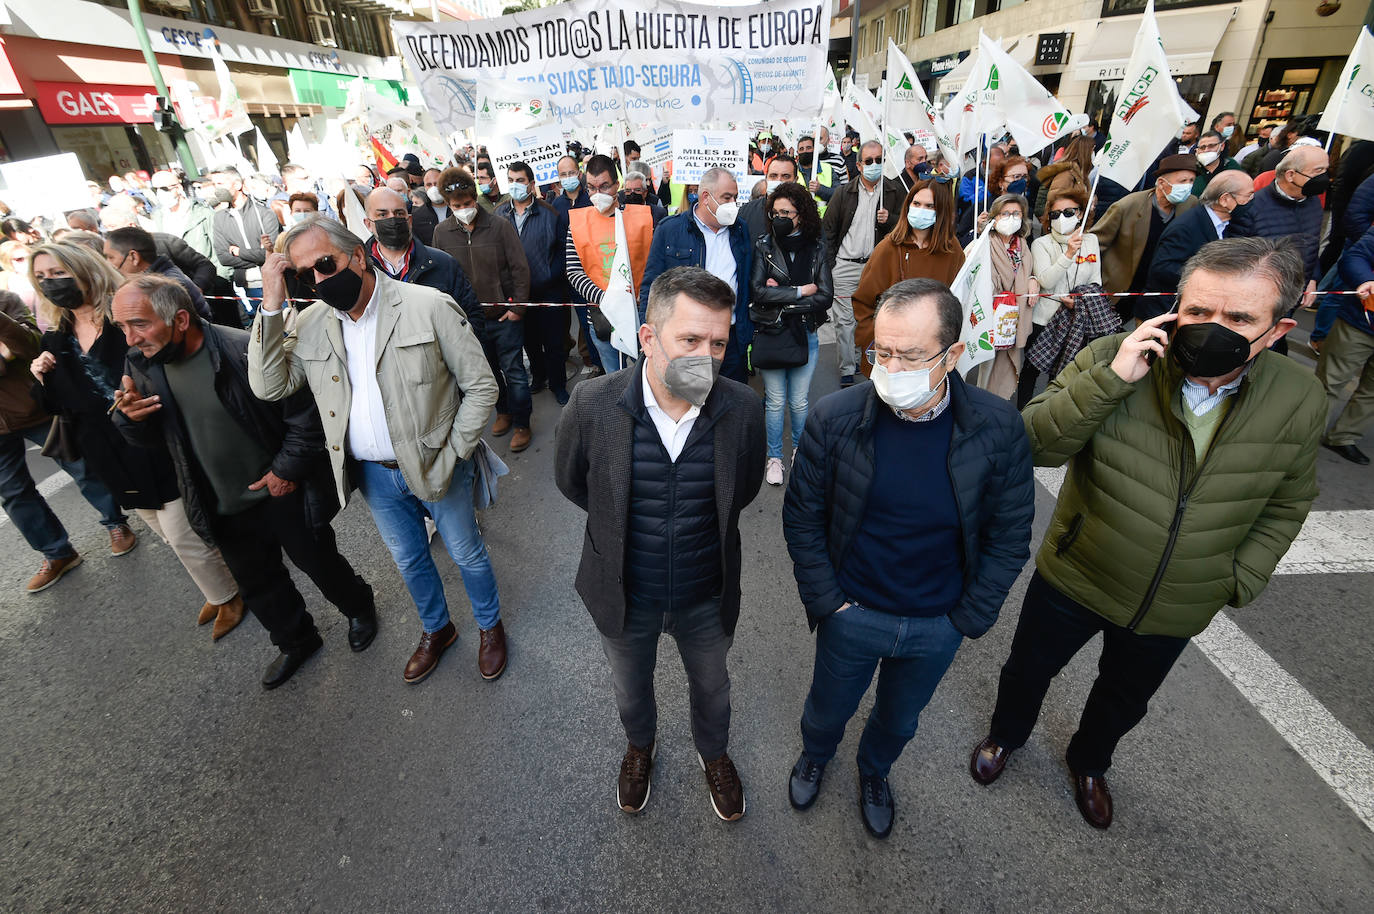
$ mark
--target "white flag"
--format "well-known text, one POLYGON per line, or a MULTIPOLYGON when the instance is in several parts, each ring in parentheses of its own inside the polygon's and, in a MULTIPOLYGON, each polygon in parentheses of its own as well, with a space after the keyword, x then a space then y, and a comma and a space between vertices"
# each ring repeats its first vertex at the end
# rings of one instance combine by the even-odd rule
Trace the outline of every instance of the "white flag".
POLYGON ((951 174, 957 177, 961 162, 952 135, 947 130, 941 117, 926 95, 907 56, 889 38, 888 42, 887 87, 884 96, 883 128, 885 149, 885 175, 894 179, 904 165, 906 141, 904 130, 927 131, 934 136, 942 157, 950 164, 951 174))
POLYGON ((960 339, 967 347, 955 367, 965 378, 971 369, 996 355, 991 336, 993 325, 993 297, 992 274, 989 252, 991 223, 967 250, 963 266, 949 287, 963 305, 964 319, 960 339))
POLYGON ((225 63, 219 55, 215 54, 210 56, 220 90, 217 109, 212 117, 204 117, 201 129, 207 139, 212 141, 227 137, 235 137, 254 128, 225 63))
POLYGON ((1171 75, 1155 17, 1153 0, 1148 0, 1118 95, 1111 125, 1110 138, 1096 159, 1099 175, 1127 187, 1133 187, 1145 174, 1164 145, 1189 121, 1197 119, 1197 115, 1183 100, 1171 75))
POLYGON ((287 133, 287 149, 291 162, 302 165, 308 168, 313 168, 312 161, 312 151, 304 136, 301 121, 298 120, 287 133))
POLYGON ((1365 26, 1360 32, 1354 48, 1348 58, 1335 91, 1326 106, 1318 126, 1320 129, 1361 139, 1374 139, 1374 37, 1365 26))
POLYGON ((988 62, 989 72, 985 90, 993 94, 995 107, 1003 124, 1015 140, 1021 155, 1029 157, 1068 131, 1087 124, 1086 115, 1075 118, 1027 71, 1004 51, 998 42, 990 40, 980 30, 980 58, 988 62))
POLYGON ((611 340, 612 345, 631 359, 638 358, 638 304, 636 298, 622 210, 617 209, 615 217, 615 235, 616 249, 612 260, 608 284, 600 305, 602 313, 613 328, 611 340))
POLYGON ((871 92, 850 80, 846 86, 844 97, 844 119, 859 131, 861 143, 873 140, 881 141, 881 134, 875 120, 881 117, 881 109, 871 92))
POLYGON ((255 128, 255 155, 257 162, 257 171, 267 175, 274 175, 279 174, 279 163, 274 153, 259 128, 255 128))

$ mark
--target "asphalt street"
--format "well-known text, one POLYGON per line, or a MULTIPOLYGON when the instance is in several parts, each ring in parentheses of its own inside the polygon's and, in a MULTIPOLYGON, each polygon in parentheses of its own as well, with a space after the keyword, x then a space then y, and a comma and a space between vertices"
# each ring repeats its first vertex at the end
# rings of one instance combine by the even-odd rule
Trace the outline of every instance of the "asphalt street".
MULTIPOLYGON (((499 582, 512 659, 503 679, 483 683, 476 669, 476 630, 454 565, 435 547, 461 637, 431 678, 412 687, 400 675, 421 631, 415 611, 360 499, 335 521, 341 548, 377 592, 383 628, 366 653, 349 653, 344 620, 298 575, 327 645, 287 686, 267 694, 257 682, 274 649, 252 618, 216 645, 194 622, 201 598, 168 549, 143 528, 135 552, 113 559, 94 513, 70 484, 49 497, 87 561, 56 587, 32 597, 21 590, 38 559, 8 522, 0 529, 0 909, 11 912, 846 911, 1368 911, 1374 892, 1374 832, 1197 646, 1189 646, 1140 727, 1123 742, 1109 777, 1116 800, 1116 824, 1097 833, 1077 815, 1063 754, 1095 671, 1097 641, 1075 659, 1052 689, 1036 733, 995 786, 980 788, 965 771, 970 748, 983 736, 1031 567, 1023 572, 991 633, 964 644, 891 778, 899 815, 890 841, 870 840, 859 823, 853 757, 866 699, 811 811, 799 815, 786 802, 786 776, 799 750, 798 718, 810 679, 813 650, 779 525, 783 491, 767 487, 743 515, 744 606, 731 657, 734 714, 731 750, 747 789, 748 815, 733 825, 715 818, 690 739, 684 677, 670 639, 660 645, 660 748, 651 802, 641 817, 623 815, 613 800, 623 741, 599 639, 573 588, 584 517, 552 484, 553 433, 559 409, 548 392, 535 396, 534 446, 518 456, 493 443, 512 468, 483 524, 499 582)), ((1374 744, 1373 573, 1281 574, 1254 605, 1227 615, 1366 747, 1374 744)), ((1321 451, 1319 511, 1374 510, 1370 471, 1321 451)), ((833 391, 837 378, 827 346, 812 394, 833 391)), ((1037 493, 1036 542, 1049 521, 1054 498, 1043 485, 1037 493)), ((53 464, 30 452, 36 477, 51 476, 53 464)))

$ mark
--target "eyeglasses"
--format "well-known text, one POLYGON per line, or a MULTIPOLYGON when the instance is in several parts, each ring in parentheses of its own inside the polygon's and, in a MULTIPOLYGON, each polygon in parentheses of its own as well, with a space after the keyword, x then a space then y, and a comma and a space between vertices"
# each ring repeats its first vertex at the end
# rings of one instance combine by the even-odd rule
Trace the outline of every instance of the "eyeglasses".
POLYGON ((1078 209, 1074 207, 1072 207, 1059 210, 1053 210, 1047 213, 1049 219, 1053 220, 1062 216, 1071 217, 1078 215, 1078 209))
POLYGON ((913 357, 878 349, 875 345, 871 345, 866 352, 866 357, 870 365, 877 365, 895 359, 904 371, 915 371, 945 356, 951 347, 947 347, 935 356, 927 357, 913 357))
POLYGON ((324 255, 310 266, 296 270, 297 281, 307 287, 313 289, 315 285, 315 273, 324 276, 330 276, 338 271, 339 265, 335 259, 335 255, 324 255))
POLYGON ((797 217, 797 213, 794 211, 778 210, 774 210, 771 215, 774 217, 780 217, 794 219, 797 217))
POLYGON ((867 157, 862 160, 862 164, 866 165, 873 164, 880 164, 882 160, 881 157, 867 157))

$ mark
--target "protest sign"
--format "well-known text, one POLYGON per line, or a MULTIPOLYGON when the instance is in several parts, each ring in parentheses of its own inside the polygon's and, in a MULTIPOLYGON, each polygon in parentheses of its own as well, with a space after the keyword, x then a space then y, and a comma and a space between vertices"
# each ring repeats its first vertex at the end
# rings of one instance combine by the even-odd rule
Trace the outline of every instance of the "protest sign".
POLYGON ((748 134, 744 131, 674 130, 672 143, 673 180, 685 184, 697 184, 706 170, 718 166, 731 170, 743 191, 747 173, 748 134))
POLYGON ((437 124, 446 134, 474 124, 479 80, 520 81, 537 90, 532 99, 547 107, 553 122, 563 127, 595 127, 615 118, 683 127, 717 121, 815 115, 816 95, 826 81, 830 17, 829 4, 813 0, 782 0, 738 6, 718 6, 668 0, 572 0, 566 3, 495 18, 459 22, 392 21, 396 41, 437 124))
POLYGON ((512 162, 525 161, 535 173, 535 184, 542 185, 557 182, 557 161, 567 152, 561 129, 552 124, 514 133, 491 137, 487 143, 492 159, 493 168, 499 180, 504 180, 507 169, 512 162))
POLYGON ((532 88, 522 83, 495 81, 483 81, 478 84, 476 100, 475 127, 479 135, 487 136, 540 126, 549 122, 548 110, 532 88))
POLYGON ((672 143, 674 128, 664 125, 641 128, 636 134, 636 142, 641 146, 641 160, 656 170, 672 159, 672 143))
POLYGON ((76 153, 62 153, 57 155, 34 158, 0 164, 0 195, 14 212, 25 214, 31 219, 42 214, 51 217, 56 227, 65 226, 63 214, 68 211, 94 207, 86 183, 86 179, 76 153))

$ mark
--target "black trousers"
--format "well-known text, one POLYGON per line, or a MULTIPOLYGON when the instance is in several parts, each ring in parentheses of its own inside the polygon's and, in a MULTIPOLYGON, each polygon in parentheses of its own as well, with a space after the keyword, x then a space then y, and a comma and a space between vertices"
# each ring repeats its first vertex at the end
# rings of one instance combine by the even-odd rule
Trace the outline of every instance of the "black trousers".
POLYGON ((1094 635, 1101 631, 1104 643, 1097 676, 1065 757, 1071 770, 1081 775, 1102 776, 1110 766, 1114 750, 1121 739, 1146 716, 1149 702, 1190 639, 1157 635, 1142 635, 1112 623, 1052 587, 1037 570, 1025 596, 1010 655, 1002 669, 997 700, 990 730, 991 738, 1010 750, 1024 745, 1033 730, 1051 680, 1094 635))
POLYGON ((529 358, 533 383, 543 382, 553 393, 566 392, 566 343, 570 321, 569 309, 565 307, 527 308, 524 319, 525 341, 525 351, 529 358))
POLYGON ((238 584, 243 602, 270 634, 272 643, 285 652, 307 645, 317 635, 314 622, 282 559, 283 550, 291 560, 347 618, 365 616, 375 612, 372 590, 338 551, 334 531, 328 524, 313 528, 307 520, 303 489, 280 497, 270 497, 237 514, 213 516, 212 531, 225 562, 238 584))

